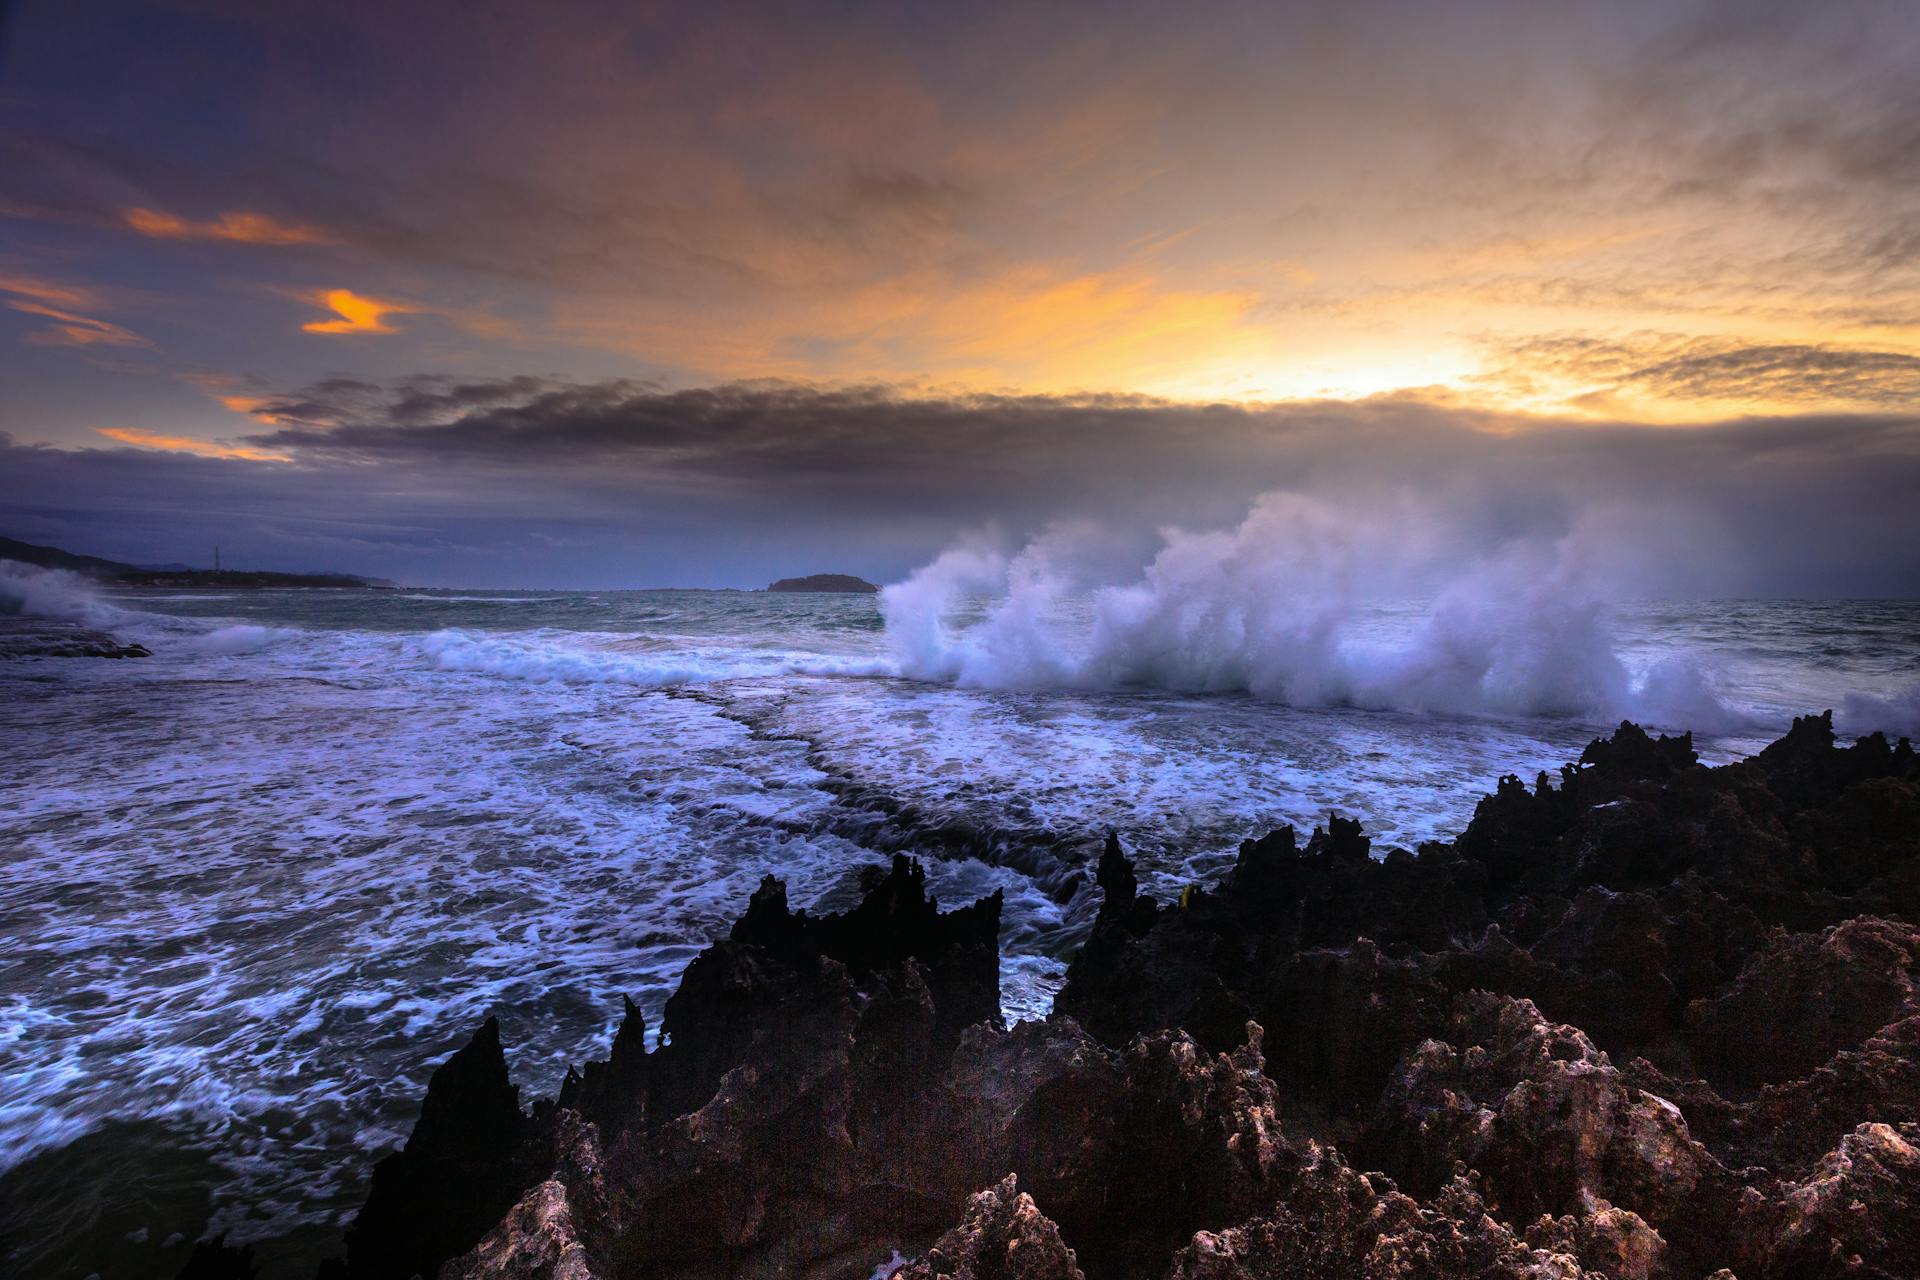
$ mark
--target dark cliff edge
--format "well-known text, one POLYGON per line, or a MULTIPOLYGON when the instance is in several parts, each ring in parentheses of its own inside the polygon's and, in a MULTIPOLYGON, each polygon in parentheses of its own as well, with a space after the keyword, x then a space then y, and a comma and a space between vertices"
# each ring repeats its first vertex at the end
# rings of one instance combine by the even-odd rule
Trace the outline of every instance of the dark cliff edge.
MULTIPOLYGON (((1502 779, 1457 840, 1375 860, 1357 823, 1248 841, 1222 882, 1167 904, 1142 897, 1119 839, 1099 859, 1100 915, 1048 1020, 1005 1028, 998 1019, 997 899, 940 912, 914 862, 901 856, 852 913, 817 918, 790 909, 779 881, 765 881, 732 931, 690 964, 652 1053, 632 1007, 607 1059, 569 1078, 557 1099, 520 1109, 494 1023, 438 1071, 407 1149, 382 1162, 334 1277, 869 1277, 906 1258, 901 1277, 1224 1280, 1907 1278, 1920 1274, 1920 771, 1907 742, 1836 744, 1829 717, 1809 717, 1758 757, 1715 769, 1698 764, 1689 738, 1653 738, 1626 724, 1553 779, 1502 779)), ((236 1263, 212 1245, 195 1255, 203 1268, 236 1263)))
POLYGON ((877 594, 881 588, 860 578, 851 575, 830 573, 779 579, 766 588, 769 592, 788 593, 807 592, 853 594, 877 594))

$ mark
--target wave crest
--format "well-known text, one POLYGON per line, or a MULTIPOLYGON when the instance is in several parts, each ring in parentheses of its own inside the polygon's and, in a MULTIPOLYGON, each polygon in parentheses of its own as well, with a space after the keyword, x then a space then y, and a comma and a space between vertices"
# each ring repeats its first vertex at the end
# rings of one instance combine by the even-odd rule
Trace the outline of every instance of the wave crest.
POLYGON ((99 587, 89 579, 67 571, 38 567, 11 560, 0 562, 0 615, 24 616, 79 623, 104 629, 125 622, 136 615, 107 603, 101 596, 99 587))
POLYGON ((1201 692, 1242 692, 1296 706, 1340 706, 1454 714, 1642 720, 1721 733, 1746 722, 1719 697, 1712 671, 1688 655, 1667 655, 1634 672, 1621 657, 1595 580, 1593 548, 1578 526, 1563 537, 1519 539, 1482 554, 1457 558, 1443 536, 1406 537, 1416 511, 1368 520, 1301 494, 1263 497, 1236 529, 1201 532, 1169 530, 1137 581, 1085 589, 1072 540, 1042 537, 1009 554, 978 542, 955 547, 881 594, 887 635, 903 675, 984 688, 1145 687, 1201 692), (976 623, 956 628, 950 618, 983 595, 993 599, 976 623), (1384 604, 1396 594, 1424 590, 1431 603, 1411 612, 1384 604))

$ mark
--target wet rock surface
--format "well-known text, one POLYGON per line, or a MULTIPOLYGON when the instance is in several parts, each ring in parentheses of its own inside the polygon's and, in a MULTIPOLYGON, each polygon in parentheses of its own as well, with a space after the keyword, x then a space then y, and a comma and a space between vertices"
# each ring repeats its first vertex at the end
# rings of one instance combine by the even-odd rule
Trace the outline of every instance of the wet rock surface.
POLYGON ((607 1059, 570 1076, 557 1099, 521 1109, 492 1023, 435 1075, 413 1140, 380 1166, 337 1275, 565 1278, 747 1276, 1121 1278, 1490 1277, 1642 1279, 1920 1276, 1920 771, 1910 747, 1871 737, 1843 748, 1819 716, 1750 761, 1708 770, 1685 738, 1653 738, 1626 724, 1555 779, 1502 779, 1457 841, 1377 856, 1357 824, 1335 819, 1303 841, 1289 829, 1246 843, 1223 881, 1160 904, 1141 896, 1119 838, 1097 860, 1101 913, 1047 1021, 1000 1025, 996 898, 941 911, 912 860, 898 857, 850 913, 810 917, 769 878, 731 932, 690 964, 652 1051, 632 1007, 607 1059))
POLYGON ((122 641, 107 632, 66 621, 16 616, 0 616, 0 658, 47 657, 80 658, 134 658, 151 657, 151 652, 142 645, 122 641))

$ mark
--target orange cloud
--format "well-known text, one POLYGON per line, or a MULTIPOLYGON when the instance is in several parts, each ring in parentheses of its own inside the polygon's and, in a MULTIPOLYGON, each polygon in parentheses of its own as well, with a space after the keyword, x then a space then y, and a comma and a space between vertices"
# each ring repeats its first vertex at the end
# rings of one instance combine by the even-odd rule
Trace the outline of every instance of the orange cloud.
POLYGON ((217 240, 250 244, 276 245, 333 243, 333 237, 315 227, 281 222, 269 215, 248 211, 226 211, 213 220, 197 221, 144 207, 129 207, 122 215, 126 225, 140 234, 156 238, 187 240, 217 240))
POLYGON ((165 451, 186 453, 205 457, 259 461, 285 462, 290 460, 281 455, 259 449, 198 438, 166 435, 139 428, 94 428, 96 434, 125 444, 165 451))
POLYGON ((0 277, 0 293, 9 293, 59 307, 77 309, 95 304, 94 295, 85 289, 27 277, 0 277))
POLYGON ((253 416, 271 401, 265 398, 245 395, 221 395, 216 398, 222 406, 235 413, 253 416))
POLYGON ((389 315, 418 313, 421 309, 405 304, 365 297, 346 289, 333 289, 314 296, 310 300, 334 312, 338 319, 311 321, 302 326, 303 331, 321 334, 345 334, 364 333, 389 334, 398 332, 383 319, 389 315))
POLYGON ((6 307, 17 312, 54 321, 47 327, 27 334, 25 340, 36 345, 145 347, 153 345, 135 332, 118 325, 81 314, 71 308, 89 305, 93 296, 84 290, 26 278, 0 278, 0 293, 13 295, 5 300, 6 307))

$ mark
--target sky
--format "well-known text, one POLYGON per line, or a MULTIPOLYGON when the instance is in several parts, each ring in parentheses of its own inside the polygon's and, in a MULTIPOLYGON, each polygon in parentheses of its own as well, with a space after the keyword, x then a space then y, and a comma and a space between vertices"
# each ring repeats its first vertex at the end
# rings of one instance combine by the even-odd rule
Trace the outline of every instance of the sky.
POLYGON ((0 1, 0 534, 138 562, 189 561, 362 572, 425 584, 753 586, 789 573, 847 570, 885 581, 981 528, 1017 538, 1061 521, 1105 523, 1121 542, 1159 526, 1231 526, 1262 492, 1300 489, 1376 506, 1410 490, 1443 497, 1493 540, 1602 518, 1646 565, 1648 589, 1730 594, 1920 595, 1920 12, 1909 3, 778 4, 117 2, 0 1))

